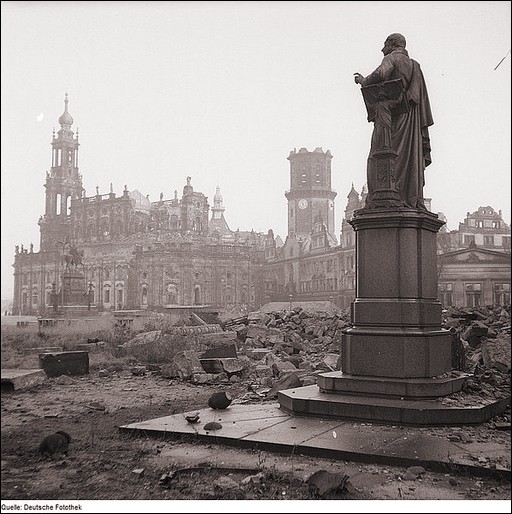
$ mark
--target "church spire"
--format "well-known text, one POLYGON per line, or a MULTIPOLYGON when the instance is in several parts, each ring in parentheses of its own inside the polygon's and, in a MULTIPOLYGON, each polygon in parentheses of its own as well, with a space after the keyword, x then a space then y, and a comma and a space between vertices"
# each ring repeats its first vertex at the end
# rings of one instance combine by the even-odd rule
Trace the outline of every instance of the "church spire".
POLYGON ((71 115, 69 114, 68 109, 68 104, 69 102, 68 97, 68 93, 65 93, 65 99, 64 101, 65 105, 65 109, 63 114, 59 117, 58 121, 62 128, 65 128, 70 129, 70 128, 74 121, 71 115))

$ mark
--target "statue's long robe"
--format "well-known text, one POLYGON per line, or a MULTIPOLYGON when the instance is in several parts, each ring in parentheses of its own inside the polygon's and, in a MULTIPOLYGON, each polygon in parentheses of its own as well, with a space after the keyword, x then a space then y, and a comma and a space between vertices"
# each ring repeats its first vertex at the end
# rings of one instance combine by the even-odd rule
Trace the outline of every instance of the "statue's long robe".
MULTIPOLYGON (((396 183, 402 201, 406 206, 416 208, 425 208, 423 198, 424 174, 425 169, 431 162, 431 152, 428 128, 433 124, 433 119, 425 81, 419 64, 409 57, 405 49, 398 49, 385 56, 380 66, 373 72, 362 80, 361 84, 365 86, 393 79, 402 78, 410 108, 408 112, 399 114, 393 113, 391 117, 391 145, 393 150, 398 153, 395 162, 395 169, 396 183)), ((378 150, 382 149, 382 141, 378 141, 378 133, 374 130, 368 161, 368 200, 371 200, 372 188, 376 168, 373 153, 378 150)))

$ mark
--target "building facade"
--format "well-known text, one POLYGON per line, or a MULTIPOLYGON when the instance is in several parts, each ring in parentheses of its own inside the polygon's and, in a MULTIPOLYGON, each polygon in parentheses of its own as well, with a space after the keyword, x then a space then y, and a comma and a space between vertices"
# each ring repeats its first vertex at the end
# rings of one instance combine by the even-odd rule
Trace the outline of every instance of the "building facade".
MULTIPOLYGON (((127 185, 119 196, 112 190, 86 197, 78 164, 79 145, 78 133, 74 133, 66 94, 63 113, 59 118, 60 129, 52 138, 51 167, 45 176, 45 211, 39 220, 40 250, 15 247, 13 314, 48 315, 72 300, 92 310, 141 309, 160 310, 175 305, 207 305, 235 312, 246 312, 270 301, 291 301, 330 300, 342 308, 349 307, 355 295, 355 232, 349 223, 355 211, 365 206, 366 187, 359 194, 352 184, 342 218, 339 244, 336 237, 334 200, 337 194, 331 187, 331 153, 319 147, 311 152, 304 148, 290 151, 290 189, 284 193, 288 203, 288 233, 284 242, 270 229, 266 234, 249 231, 231 230, 226 220, 223 199, 218 186, 211 207, 205 194, 195 191, 189 176, 179 196, 176 189, 173 197, 152 202, 138 190, 129 191, 127 185)), ((492 207, 485 206, 468 215, 456 231, 449 232, 444 226, 438 233, 439 296, 443 305, 470 306, 510 303, 510 227, 492 207)))
POLYGON ((127 185, 119 196, 112 190, 103 195, 97 187, 94 196, 85 196, 78 164, 78 135, 72 131, 73 120, 68 109, 68 99, 66 94, 64 112, 59 118, 60 130, 52 136, 51 170, 46 173, 45 191, 46 199, 44 215, 40 217, 40 250, 35 252, 32 244, 27 250, 23 245, 15 247, 13 314, 48 315, 65 307, 86 307, 93 310, 138 309, 158 310, 173 305, 209 305, 227 310, 239 307, 242 311, 262 304, 263 296, 261 275, 265 257, 274 244, 272 232, 263 233, 231 231, 224 217, 224 208, 220 188, 216 192, 210 220, 210 207, 207 196, 194 190, 189 176, 180 195, 175 190, 173 198, 165 199, 162 193, 158 202, 152 202, 138 190, 129 191, 127 185), (70 295, 68 288, 74 288, 74 296, 70 295), (76 293, 81 286, 82 294, 76 293))

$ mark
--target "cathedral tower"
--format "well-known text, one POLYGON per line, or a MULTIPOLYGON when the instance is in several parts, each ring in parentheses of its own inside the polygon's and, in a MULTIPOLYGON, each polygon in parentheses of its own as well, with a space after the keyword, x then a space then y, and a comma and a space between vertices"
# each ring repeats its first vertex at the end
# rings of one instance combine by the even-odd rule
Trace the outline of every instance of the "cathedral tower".
POLYGON ((64 102, 65 106, 64 111, 58 120, 61 127, 56 136, 54 131, 52 141, 52 168, 46 175, 45 187, 46 191, 45 214, 39 219, 40 231, 40 248, 44 251, 54 250, 57 242, 61 242, 71 239, 71 224, 70 213, 71 199, 81 197, 83 189, 82 180, 78 166, 78 131, 76 137, 71 128, 74 120, 68 111, 68 99, 66 93, 64 102))

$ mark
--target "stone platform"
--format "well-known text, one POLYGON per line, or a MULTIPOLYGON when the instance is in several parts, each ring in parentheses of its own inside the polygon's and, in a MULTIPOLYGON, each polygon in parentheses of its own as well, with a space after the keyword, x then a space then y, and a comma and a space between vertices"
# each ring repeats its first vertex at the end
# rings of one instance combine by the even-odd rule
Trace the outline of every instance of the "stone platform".
POLYGON ((490 440, 453 441, 440 427, 430 429, 408 426, 384 425, 344 420, 292 416, 280 408, 278 403, 265 403, 259 404, 232 404, 225 410, 204 409, 199 411, 200 421, 194 424, 188 423, 184 417, 192 411, 126 425, 119 427, 121 432, 149 436, 175 438, 202 442, 206 444, 218 444, 293 455, 298 454, 350 461, 400 466, 420 465, 433 471, 442 472, 457 470, 479 476, 494 476, 510 479, 510 432, 502 432, 490 440), (204 425, 212 420, 220 423, 222 428, 215 431, 204 431, 204 425))
POLYGON ((283 409, 295 415, 346 418, 375 422, 393 423, 407 425, 443 425, 474 424, 481 423, 492 417, 504 412, 510 403, 510 395, 500 399, 481 399, 481 405, 475 406, 446 404, 442 403, 442 398, 436 399, 413 400, 397 397, 381 397, 365 396, 358 394, 335 394, 322 392, 317 385, 312 385, 278 392, 278 400, 283 409))
POLYGON ((47 376, 42 369, 1 369, 1 388, 2 392, 24 389, 40 384, 47 380, 47 376))

